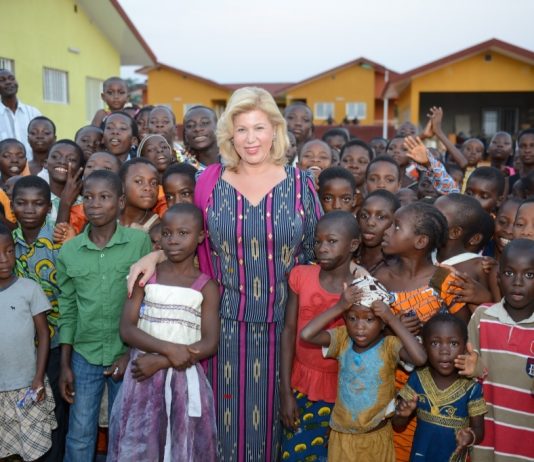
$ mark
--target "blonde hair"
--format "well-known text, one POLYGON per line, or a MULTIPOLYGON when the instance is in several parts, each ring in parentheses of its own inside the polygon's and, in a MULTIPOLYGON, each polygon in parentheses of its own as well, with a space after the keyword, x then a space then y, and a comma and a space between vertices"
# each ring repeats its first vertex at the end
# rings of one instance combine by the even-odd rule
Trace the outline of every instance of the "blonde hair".
POLYGON ((219 119, 216 131, 217 141, 221 155, 222 163, 230 170, 236 170, 240 158, 235 149, 233 143, 233 138, 234 120, 236 116, 245 113, 256 110, 264 112, 267 116, 274 129, 274 137, 271 149, 270 158, 273 163, 277 165, 284 165, 287 161, 285 154, 289 146, 289 140, 287 134, 287 127, 286 122, 274 100, 270 93, 261 88, 255 87, 244 87, 235 91, 232 95, 224 112, 219 119))

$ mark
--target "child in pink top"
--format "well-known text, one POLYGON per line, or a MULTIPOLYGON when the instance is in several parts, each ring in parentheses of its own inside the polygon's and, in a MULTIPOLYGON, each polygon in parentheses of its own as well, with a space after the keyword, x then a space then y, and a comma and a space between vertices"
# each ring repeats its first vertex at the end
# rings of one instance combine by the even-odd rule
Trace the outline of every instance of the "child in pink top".
MULTIPOLYGON (((296 266, 291 272, 289 278, 289 294, 285 317, 285 324, 282 336, 280 379, 281 417, 285 428, 282 439, 282 460, 287 461, 307 460, 311 457, 318 461, 326 460, 329 423, 331 411, 336 398, 338 366, 336 360, 324 358, 320 347, 315 346, 300 339, 300 332, 304 326, 314 318, 338 302, 345 286, 350 284, 355 277, 350 270, 351 256, 359 244, 360 234, 356 219, 348 212, 337 211, 326 214, 318 223, 315 234, 315 252, 318 265, 306 265, 296 266)), ((343 318, 339 317, 328 328, 344 325, 343 318)), ((359 268, 357 277, 367 273, 364 269, 359 268)))

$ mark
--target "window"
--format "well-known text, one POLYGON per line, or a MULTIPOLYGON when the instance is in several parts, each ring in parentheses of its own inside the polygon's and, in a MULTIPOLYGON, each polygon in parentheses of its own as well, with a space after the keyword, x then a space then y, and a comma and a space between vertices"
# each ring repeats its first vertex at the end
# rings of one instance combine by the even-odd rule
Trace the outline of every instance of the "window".
POLYGON ((367 106, 366 103, 360 102, 350 102, 346 104, 346 117, 350 120, 357 119, 359 120, 366 119, 366 110, 367 106))
POLYGON ((14 68, 14 60, 7 58, 0 57, 0 69, 4 69, 9 71, 14 74, 15 73, 14 68))
POLYGON ((334 103, 324 102, 320 102, 322 103, 315 103, 314 108, 315 106, 315 113, 314 117, 319 120, 325 120, 331 117, 332 119, 334 116, 334 103))
POLYGON ((45 102, 60 103, 68 104, 68 73, 60 70, 44 68, 43 77, 43 98, 45 102))
POLYGON ((498 131, 505 131, 509 133, 516 133, 519 127, 519 109, 516 107, 499 107, 495 108, 482 108, 482 128, 485 136, 493 136, 498 131))
POLYGON ((86 121, 91 122, 94 116, 99 109, 103 109, 104 103, 101 97, 103 86, 103 80, 87 77, 86 80, 86 121))

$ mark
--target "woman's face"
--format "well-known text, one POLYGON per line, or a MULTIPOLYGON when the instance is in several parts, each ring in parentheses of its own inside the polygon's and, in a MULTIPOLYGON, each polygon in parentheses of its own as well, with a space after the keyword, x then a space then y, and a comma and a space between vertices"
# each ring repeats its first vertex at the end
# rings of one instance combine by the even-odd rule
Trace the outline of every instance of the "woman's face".
POLYGON ((251 165, 260 165, 269 160, 274 136, 274 128, 267 115, 262 111, 258 109, 236 115, 233 120, 233 145, 242 162, 251 165))

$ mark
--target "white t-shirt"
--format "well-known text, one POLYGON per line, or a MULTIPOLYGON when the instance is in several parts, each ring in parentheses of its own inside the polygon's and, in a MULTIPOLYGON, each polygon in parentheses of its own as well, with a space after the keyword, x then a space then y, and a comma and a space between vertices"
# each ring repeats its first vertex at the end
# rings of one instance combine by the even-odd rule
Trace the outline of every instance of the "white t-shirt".
POLYGON ((29 387, 34 377, 36 370, 35 326, 33 320, 33 316, 51 309, 48 299, 39 285, 30 279, 18 278, 15 283, 0 291, 0 391, 9 391, 29 387))

